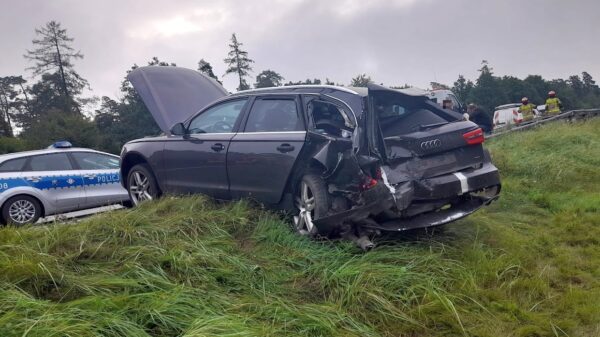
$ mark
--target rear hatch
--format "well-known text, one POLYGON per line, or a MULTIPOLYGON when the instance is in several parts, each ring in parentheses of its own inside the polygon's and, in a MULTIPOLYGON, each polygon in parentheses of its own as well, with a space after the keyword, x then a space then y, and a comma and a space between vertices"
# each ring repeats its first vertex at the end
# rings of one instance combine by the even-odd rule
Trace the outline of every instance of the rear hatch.
POLYGON ((376 135, 372 138, 378 146, 378 151, 389 170, 388 174, 389 183, 393 184, 415 179, 434 177, 463 170, 467 168, 480 166, 484 159, 482 144, 484 135, 475 123, 464 121, 462 115, 453 111, 442 109, 424 96, 408 94, 404 92, 377 86, 369 86, 369 105, 372 113, 374 125, 371 129, 376 135))

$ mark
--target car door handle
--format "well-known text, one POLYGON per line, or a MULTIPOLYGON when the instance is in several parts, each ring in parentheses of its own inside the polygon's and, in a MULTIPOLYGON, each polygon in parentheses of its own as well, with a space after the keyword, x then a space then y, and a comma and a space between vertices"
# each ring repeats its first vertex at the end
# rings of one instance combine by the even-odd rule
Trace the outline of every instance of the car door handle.
POLYGON ((41 177, 37 176, 35 177, 30 177, 24 178, 27 180, 33 182, 39 182, 41 179, 41 177))
POLYGON ((213 145, 212 144, 211 149, 217 152, 219 152, 225 149, 224 145, 220 143, 217 143, 213 145))
POLYGON ((85 178, 92 179, 96 178, 96 174, 84 174, 83 177, 85 178))
POLYGON ((289 144, 285 143, 277 147, 277 150, 280 152, 284 153, 293 151, 295 148, 295 147, 289 144))

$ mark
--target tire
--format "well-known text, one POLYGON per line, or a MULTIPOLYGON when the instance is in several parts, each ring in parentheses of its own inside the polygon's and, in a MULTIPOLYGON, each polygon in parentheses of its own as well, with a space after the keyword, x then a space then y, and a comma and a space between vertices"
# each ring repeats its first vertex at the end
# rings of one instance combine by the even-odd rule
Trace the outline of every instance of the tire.
POLYGON ((148 200, 152 200, 158 198, 160 194, 156 180, 150 168, 147 164, 138 164, 133 166, 128 174, 127 183, 127 190, 129 194, 132 205, 137 206, 143 202, 148 200))
POLYGON ((294 217, 294 226, 296 231, 303 235, 315 236, 320 233, 313 223, 313 219, 319 219, 327 214, 330 207, 330 198, 324 180, 317 174, 310 173, 303 176, 299 183, 295 193, 295 206, 297 213, 294 217))
POLYGON ((36 198, 26 195, 18 195, 7 200, 2 207, 2 223, 8 225, 21 226, 27 224, 35 223, 42 215, 42 208, 40 203, 36 198))

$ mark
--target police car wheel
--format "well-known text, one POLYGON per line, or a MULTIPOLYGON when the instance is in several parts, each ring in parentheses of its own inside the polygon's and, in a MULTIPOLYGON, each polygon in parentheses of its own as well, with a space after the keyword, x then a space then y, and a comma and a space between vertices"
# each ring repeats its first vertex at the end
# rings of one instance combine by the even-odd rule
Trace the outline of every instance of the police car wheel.
POLYGON ((41 216, 42 211, 40 203, 33 197, 24 195, 20 196, 16 196, 8 200, 2 207, 2 219, 4 224, 19 226, 36 222, 41 216))
POLYGON ((145 201, 156 199, 158 196, 158 190, 156 182, 150 168, 145 164, 137 164, 129 171, 127 182, 129 195, 132 203, 136 206, 145 201))

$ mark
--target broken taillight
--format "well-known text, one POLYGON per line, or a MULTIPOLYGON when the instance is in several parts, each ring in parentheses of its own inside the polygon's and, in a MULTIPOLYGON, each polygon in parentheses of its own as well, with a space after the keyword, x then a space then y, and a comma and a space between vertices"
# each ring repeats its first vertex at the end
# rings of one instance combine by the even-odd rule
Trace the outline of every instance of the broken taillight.
POLYGON ((376 180, 373 178, 366 176, 364 181, 360 186, 360 187, 362 191, 368 190, 372 188, 377 185, 377 180, 376 180))
POLYGON ((381 168, 377 167, 375 170, 374 175, 375 178, 371 177, 372 176, 366 175, 364 176, 363 183, 359 186, 362 191, 368 190, 372 188, 377 185, 378 181, 378 180, 382 178, 381 168))
POLYGON ((473 145, 480 144, 484 142, 484 134, 482 129, 478 127, 478 129, 463 134, 463 137, 466 141, 468 145, 473 145))

